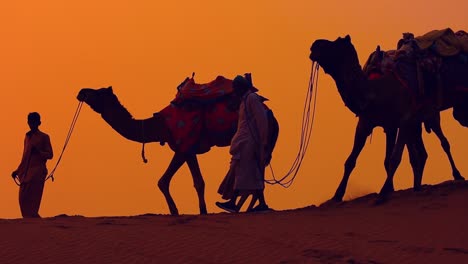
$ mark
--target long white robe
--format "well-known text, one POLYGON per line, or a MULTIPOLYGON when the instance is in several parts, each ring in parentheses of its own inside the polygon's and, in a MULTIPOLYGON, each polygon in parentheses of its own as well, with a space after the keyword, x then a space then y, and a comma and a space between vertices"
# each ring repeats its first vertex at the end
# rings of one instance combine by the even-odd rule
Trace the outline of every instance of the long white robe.
POLYGON ((249 91, 243 96, 239 111, 239 116, 237 130, 231 141, 230 152, 232 156, 231 163, 232 172, 235 178, 234 185, 234 190, 255 190, 264 189, 265 152, 268 141, 268 120, 265 108, 260 97, 255 93, 249 91))

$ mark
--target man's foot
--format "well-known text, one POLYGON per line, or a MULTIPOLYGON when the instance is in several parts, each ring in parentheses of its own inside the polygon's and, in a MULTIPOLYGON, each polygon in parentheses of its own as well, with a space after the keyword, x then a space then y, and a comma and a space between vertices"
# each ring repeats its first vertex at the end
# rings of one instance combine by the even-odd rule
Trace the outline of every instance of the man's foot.
POLYGON ((269 205, 265 204, 260 204, 250 210, 249 212, 257 212, 272 211, 272 209, 267 206, 269 205))
POLYGON ((236 213, 238 212, 235 204, 229 201, 227 202, 223 202, 225 203, 219 202, 214 203, 220 208, 228 212, 232 213, 236 213))

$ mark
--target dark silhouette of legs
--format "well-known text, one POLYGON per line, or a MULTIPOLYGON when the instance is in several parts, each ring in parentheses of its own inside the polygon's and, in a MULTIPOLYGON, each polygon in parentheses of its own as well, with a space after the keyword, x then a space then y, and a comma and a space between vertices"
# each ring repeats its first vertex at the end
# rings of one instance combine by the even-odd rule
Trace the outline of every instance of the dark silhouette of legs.
POLYGON ((178 210, 173 199, 170 194, 169 188, 170 182, 175 173, 185 162, 185 157, 183 154, 175 153, 173 157, 169 166, 166 171, 163 175, 158 182, 158 186, 163 194, 166 200, 171 214, 174 215, 178 215, 178 210))
POLYGON ((193 180, 195 189, 196 189, 199 201, 199 204, 200 214, 207 214, 207 212, 205 200, 204 196, 205 184, 201 173, 196 155, 190 155, 186 160, 192 175, 193 180))
POLYGON ((342 201, 344 195, 346 190, 347 185, 350 175, 355 167, 357 159, 365 144, 367 138, 371 133, 374 127, 373 125, 372 125, 363 118, 359 118, 359 120, 356 128, 354 141, 353 148, 350 154, 345 163, 344 174, 342 179, 337 189, 333 198, 334 201, 342 201))

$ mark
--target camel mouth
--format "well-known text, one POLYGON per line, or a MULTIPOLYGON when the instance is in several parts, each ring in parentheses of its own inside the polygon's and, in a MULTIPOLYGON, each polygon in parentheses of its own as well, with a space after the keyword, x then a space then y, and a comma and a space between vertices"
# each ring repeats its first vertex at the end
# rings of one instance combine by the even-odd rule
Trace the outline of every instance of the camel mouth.
POLYGON ((310 52, 312 53, 309 55, 310 60, 314 62, 317 62, 319 58, 318 54, 317 56, 318 52, 313 52, 315 53, 310 52))
POLYGON ((88 88, 84 88, 80 90, 76 98, 81 102, 83 102, 87 100, 88 96, 88 91, 93 89, 88 88))
POLYGON ((329 43, 325 40, 320 39, 315 41, 314 41, 310 48, 310 53, 309 58, 314 62, 318 62, 320 59, 320 51, 325 48, 327 43, 329 43))
POLYGON ((314 54, 310 53, 309 58, 311 61, 316 61, 315 58, 314 54))
POLYGON ((84 93, 80 92, 77 96, 78 97, 76 97, 78 101, 82 102, 86 100, 86 95, 84 93))

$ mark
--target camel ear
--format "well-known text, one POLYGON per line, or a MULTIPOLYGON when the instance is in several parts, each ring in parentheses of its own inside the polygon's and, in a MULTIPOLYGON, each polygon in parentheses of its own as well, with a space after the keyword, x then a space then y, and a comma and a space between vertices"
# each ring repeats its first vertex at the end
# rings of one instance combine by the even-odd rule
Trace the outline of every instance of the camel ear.
POLYGON ((113 92, 113 90, 112 86, 109 86, 107 89, 111 92, 113 92))
POLYGON ((380 45, 377 45, 376 51, 379 52, 380 52, 381 48, 380 50, 380 45))
POLYGON ((349 34, 345 36, 345 40, 349 42, 351 42, 351 38, 349 34))

